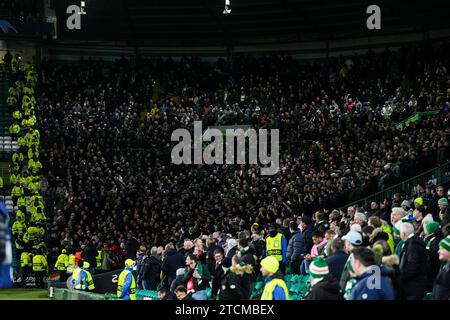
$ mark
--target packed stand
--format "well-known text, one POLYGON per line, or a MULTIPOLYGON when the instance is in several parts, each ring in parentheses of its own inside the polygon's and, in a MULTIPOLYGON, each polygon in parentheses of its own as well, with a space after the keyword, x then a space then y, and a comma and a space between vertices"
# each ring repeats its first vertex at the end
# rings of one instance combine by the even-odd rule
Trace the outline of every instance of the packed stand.
MULTIPOLYGON (((72 64, 42 61, 38 101, 39 129, 43 137, 41 154, 46 171, 44 183, 49 186, 44 194, 49 212, 53 217, 48 247, 52 249, 50 260, 54 261, 64 247, 73 256, 89 248, 92 267, 96 253, 103 248, 108 258, 94 264, 105 270, 123 267, 127 258, 135 259, 135 254, 126 254, 128 242, 125 235, 132 231, 135 237, 134 246, 157 247, 157 255, 149 251, 155 269, 157 257, 164 262, 170 257, 186 262, 174 253, 185 238, 207 238, 215 232, 237 236, 237 232, 249 231, 254 222, 263 227, 278 218, 285 222, 300 214, 311 217, 318 210, 327 218, 332 209, 350 202, 438 164, 448 159, 448 103, 446 99, 448 58, 448 44, 435 47, 405 47, 395 52, 329 59, 317 62, 302 64, 290 57, 278 56, 256 58, 244 56, 235 58, 232 69, 223 59, 211 66, 195 58, 184 58, 179 61, 156 59, 118 60, 113 63, 85 60, 72 64), (281 149, 281 171, 273 177, 260 176, 258 166, 175 166, 170 163, 171 134, 174 129, 185 128, 192 131, 194 120, 202 120, 204 126, 219 124, 250 124, 257 128, 279 128, 281 140, 290 140, 290 148, 281 149), (400 131, 394 125, 414 111, 439 110, 440 114, 400 131)), ((294 269, 306 275, 328 236, 316 234, 304 260, 294 262, 294 269)), ((204 291, 215 270, 201 269, 190 278, 188 291, 204 291)), ((164 271, 161 265, 168 288, 177 277, 177 268, 164 271)), ((256 240, 259 252, 267 252, 263 245, 264 237, 256 240)), ((243 261, 234 261, 230 256, 226 263, 242 266, 243 261)), ((267 268, 274 271, 276 264, 271 261, 267 268)), ((255 265, 252 272, 259 273, 259 266, 255 265)), ((361 260, 367 259, 367 252, 363 252, 361 260)), ((197 260, 190 256, 188 264, 197 260)), ((282 262, 280 272, 286 271, 282 262)), ((204 298, 204 292, 195 297, 204 298)))

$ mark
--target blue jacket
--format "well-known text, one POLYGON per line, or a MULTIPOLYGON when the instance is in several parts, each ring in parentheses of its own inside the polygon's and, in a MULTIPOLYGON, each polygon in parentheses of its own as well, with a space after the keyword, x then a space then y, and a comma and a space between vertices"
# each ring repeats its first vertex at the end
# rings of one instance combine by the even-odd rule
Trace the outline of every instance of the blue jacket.
POLYGON ((123 287, 122 285, 121 298, 124 300, 130 300, 130 294, 133 276, 132 274, 133 270, 132 268, 126 267, 123 269, 130 271, 127 275, 124 282, 123 287))
MULTIPOLYGON (((276 285, 274 289, 272 294, 273 296, 273 300, 287 300, 286 297, 284 290, 281 286, 276 285)), ((283 278, 281 274, 279 272, 271 277, 267 277, 265 278, 265 282, 266 284, 272 281, 272 279, 277 278, 283 278)))
POLYGON ((11 236, 10 232, 9 223, 9 216, 8 211, 4 204, 0 202, 0 289, 7 288, 11 288, 13 284, 12 256, 11 236))
POLYGON ((296 230, 292 235, 291 239, 290 239, 288 244, 286 257, 288 261, 294 261, 301 260, 303 256, 306 252, 306 247, 304 239, 302 234, 300 230, 296 230))
POLYGON ((338 280, 340 279, 345 265, 348 259, 349 255, 345 252, 341 250, 339 250, 330 256, 326 258, 326 262, 328 263, 329 269, 330 274, 336 279, 338 280))
POLYGON ((314 229, 312 225, 310 225, 312 224, 308 225, 306 229, 302 231, 302 234, 305 241, 306 251, 308 253, 310 253, 313 246, 312 235, 314 229))
POLYGON ((380 269, 380 277, 379 281, 375 279, 376 273, 372 272, 367 272, 356 278, 357 282, 351 291, 349 296, 349 300, 395 300, 395 296, 390 278, 387 276, 387 272, 386 268, 382 267, 380 269), (379 284, 378 289, 377 284, 379 284))

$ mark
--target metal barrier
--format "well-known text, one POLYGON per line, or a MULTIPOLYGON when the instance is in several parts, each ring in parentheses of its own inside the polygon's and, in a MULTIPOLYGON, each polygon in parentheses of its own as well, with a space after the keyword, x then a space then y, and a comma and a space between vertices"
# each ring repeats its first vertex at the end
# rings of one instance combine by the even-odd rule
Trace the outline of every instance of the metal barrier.
POLYGON ((107 297, 103 294, 91 293, 72 289, 56 288, 54 288, 53 291, 54 298, 57 300, 107 300, 107 297))
POLYGON ((384 190, 358 200, 339 208, 340 210, 350 207, 348 206, 363 205, 367 204, 372 201, 381 202, 385 199, 391 199, 395 193, 404 193, 411 194, 415 193, 415 187, 420 184, 421 185, 425 185, 427 182, 432 181, 434 185, 444 184, 450 181, 450 161, 423 173, 399 183, 384 190))
POLYGON ((420 112, 416 112, 404 120, 396 124, 396 128, 402 131, 403 130, 408 126, 414 123, 422 120, 422 118, 438 114, 440 112, 437 110, 432 110, 434 111, 420 112))

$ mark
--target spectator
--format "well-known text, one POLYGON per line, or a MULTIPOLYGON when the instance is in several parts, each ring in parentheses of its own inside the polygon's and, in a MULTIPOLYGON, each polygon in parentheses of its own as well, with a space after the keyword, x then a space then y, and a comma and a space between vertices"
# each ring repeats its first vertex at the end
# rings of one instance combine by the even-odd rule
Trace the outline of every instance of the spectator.
POLYGON ((194 254, 189 254, 186 259, 186 266, 185 271, 184 282, 189 293, 193 293, 191 297, 195 300, 207 300, 206 289, 209 285, 208 283, 211 279, 208 269, 200 262, 194 254))
POLYGON ((318 231, 314 231, 312 235, 312 239, 314 244, 312 248, 310 253, 305 255, 303 261, 301 265, 301 273, 303 274, 307 274, 309 267, 309 265, 315 256, 316 257, 322 255, 324 255, 325 247, 326 247, 327 241, 324 237, 324 235, 321 231, 317 230, 318 231))
POLYGON ((168 244, 165 248, 164 258, 162 264, 162 271, 166 279, 168 286, 172 283, 176 276, 176 272, 179 268, 183 268, 185 265, 185 260, 182 254, 178 253, 176 249, 173 246, 173 244, 168 244))
POLYGON ((129 232, 131 233, 128 233, 128 239, 125 246, 125 258, 135 260, 137 256, 137 252, 139 248, 139 243, 135 237, 134 238, 133 233, 129 232))
POLYGON ((357 284, 353 287, 349 296, 349 300, 394 300, 395 297, 391 281, 387 276, 387 273, 385 269, 376 265, 374 252, 370 249, 366 248, 357 248, 352 251, 352 269, 356 277, 357 284), (371 277, 374 277, 373 269, 379 269, 379 281, 378 279, 379 286, 373 287, 371 277))
MULTIPOLYGON (((220 284, 224 274, 224 271, 222 267, 222 262, 224 258, 224 254, 223 249, 219 247, 214 252, 215 266, 211 275, 212 275, 212 298, 216 297, 220 289, 220 284)), ((229 259, 227 262, 229 263, 229 259)))
POLYGON ((339 238, 337 238, 331 241, 331 246, 332 254, 325 259, 329 268, 329 272, 335 279, 340 280, 345 265, 348 259, 349 254, 344 251, 345 241, 339 238))
POLYGON ((441 230, 438 222, 432 221, 425 224, 424 229, 425 236, 424 241, 426 243, 426 247, 428 255, 428 278, 431 286, 439 271, 441 264, 439 258, 439 243, 444 237, 441 230))
POLYGON ((186 287, 182 286, 178 286, 175 290, 175 293, 177 300, 182 301, 183 301, 196 300, 192 298, 192 294, 187 292, 187 291, 186 287))
POLYGON ((161 265, 162 265, 161 259, 157 252, 157 248, 153 246, 150 252, 150 255, 145 255, 142 266, 139 271, 137 278, 138 287, 140 284, 144 290, 156 290, 160 282, 161 265))
POLYGON ((291 272, 295 274, 300 274, 300 266, 302 262, 303 257, 306 253, 306 249, 304 237, 298 227, 297 223, 291 221, 289 225, 289 229, 292 235, 289 241, 286 256, 286 261, 290 264, 291 272))
POLYGON ((326 261, 322 256, 317 256, 312 262, 309 267, 310 285, 310 289, 304 300, 340 300, 339 288, 339 284, 337 280, 329 272, 328 265, 326 261))
POLYGON ((410 223, 402 223, 400 226, 400 234, 402 241, 404 241, 403 249, 400 255, 400 282, 402 290, 402 298, 408 300, 420 300, 425 296, 427 287, 427 263, 428 255, 424 241, 414 233, 414 226, 410 223))
POLYGON ((439 252, 439 258, 443 263, 442 267, 434 282, 432 294, 432 300, 450 300, 450 236, 445 237, 447 238, 441 240, 439 244, 440 247, 439 252))

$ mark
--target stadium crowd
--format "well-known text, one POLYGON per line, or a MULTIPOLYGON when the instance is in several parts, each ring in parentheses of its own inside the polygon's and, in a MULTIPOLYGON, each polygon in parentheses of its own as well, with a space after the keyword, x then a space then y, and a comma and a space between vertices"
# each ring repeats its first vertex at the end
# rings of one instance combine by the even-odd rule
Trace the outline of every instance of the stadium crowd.
MULTIPOLYGON (((437 251, 441 243, 441 260, 447 261, 448 240, 433 237, 433 262, 428 262, 429 250, 424 250, 428 224, 420 223, 417 210, 425 217, 432 213, 433 234, 441 230, 448 234, 448 196, 430 186, 422 186, 413 194, 396 196, 366 208, 350 208, 345 212, 334 209, 437 165, 449 158, 447 82, 448 44, 436 47, 404 47, 398 50, 302 64, 288 56, 254 57, 236 56, 232 67, 222 59, 210 66, 196 58, 119 60, 114 62, 83 60, 73 64, 42 61, 38 91, 40 95, 36 108, 42 140, 40 156, 45 173, 42 190, 46 203, 46 214, 51 217, 48 246, 54 261, 63 248, 74 254, 83 251, 83 259, 105 271, 123 267, 125 259, 138 257, 137 283, 144 288, 156 289, 161 282, 160 270, 169 295, 202 299, 211 280, 213 298, 223 288, 239 287, 241 292, 220 292, 221 296, 245 299, 251 296, 251 285, 262 266, 262 275, 278 279, 283 272, 310 274, 312 288, 332 289, 335 298, 361 299, 374 298, 358 286, 369 266, 382 264, 382 255, 392 259, 397 247, 400 259, 399 266, 381 272, 390 279, 383 282, 384 298, 419 299, 436 287, 435 279, 440 266, 437 251), (250 124, 257 128, 279 128, 282 144, 279 173, 274 176, 260 176, 256 165, 198 166, 177 166, 170 163, 171 133, 178 128, 192 129, 196 119, 207 125, 250 124), (438 114, 400 131, 394 124, 415 112, 437 110, 438 114), (420 257, 408 254, 410 245, 421 247, 420 257), (264 260, 265 255, 276 256, 277 262, 264 260), (410 202, 422 198, 420 207, 410 202), (425 273, 432 263, 433 273, 425 273), (282 246, 281 253, 272 247, 282 246), (408 259, 420 259, 417 264, 408 259)), ((448 282, 448 262, 439 277, 448 282)), ((308 299, 325 298, 311 291, 308 299)), ((283 289, 272 298, 286 296, 283 289)))

